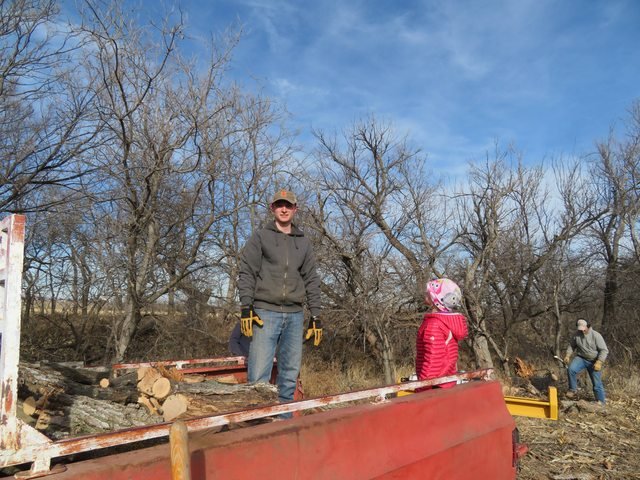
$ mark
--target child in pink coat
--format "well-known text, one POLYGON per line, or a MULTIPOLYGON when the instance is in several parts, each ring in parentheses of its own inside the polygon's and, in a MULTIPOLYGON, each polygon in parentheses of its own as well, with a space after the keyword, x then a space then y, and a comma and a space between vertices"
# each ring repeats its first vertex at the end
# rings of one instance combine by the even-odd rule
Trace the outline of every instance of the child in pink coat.
MULTIPOLYGON (((451 375, 457 373, 458 343, 466 337, 468 333, 466 318, 461 314, 452 311, 460 307, 462 299, 461 289, 452 281, 445 278, 428 281, 425 293, 425 303, 432 308, 425 315, 417 335, 416 372, 418 380, 422 380, 451 375)), ((438 386, 442 388, 449 388, 454 386, 456 382, 449 382, 438 386)))

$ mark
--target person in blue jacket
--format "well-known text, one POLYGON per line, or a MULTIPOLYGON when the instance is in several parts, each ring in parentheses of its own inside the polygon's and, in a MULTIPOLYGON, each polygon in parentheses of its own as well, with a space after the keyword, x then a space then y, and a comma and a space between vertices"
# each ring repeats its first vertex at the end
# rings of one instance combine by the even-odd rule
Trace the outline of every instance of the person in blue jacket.
POLYGON ((244 336, 241 331, 241 325, 239 321, 234 327, 232 331, 229 339, 228 346, 230 353, 235 356, 239 356, 248 357, 250 348, 251 341, 250 337, 244 336))

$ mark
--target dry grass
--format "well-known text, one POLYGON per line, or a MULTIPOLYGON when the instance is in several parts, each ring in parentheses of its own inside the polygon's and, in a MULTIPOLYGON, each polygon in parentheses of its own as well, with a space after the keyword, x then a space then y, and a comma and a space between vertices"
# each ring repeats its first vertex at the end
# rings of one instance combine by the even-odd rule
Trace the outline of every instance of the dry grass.
POLYGON ((557 480, 564 479, 623 480, 640 478, 640 444, 637 440, 639 434, 640 404, 638 396, 625 389, 622 378, 628 378, 629 389, 637 388, 640 374, 635 366, 632 370, 613 369, 604 381, 608 396, 606 408, 602 408, 594 403, 590 385, 580 392, 578 401, 566 401, 561 396, 559 420, 553 421, 521 417, 514 417, 523 441, 529 446, 529 453, 521 460, 521 470, 518 478, 524 480, 557 480))
POLYGON ((304 387, 306 397, 310 398, 340 393, 373 387, 379 382, 379 376, 374 373, 370 366, 362 365, 352 365, 345 372, 337 362, 326 364, 320 364, 316 362, 308 362, 304 361, 302 366, 301 373, 301 377, 304 387))
POLYGON ((615 396, 640 398, 640 367, 630 361, 622 365, 617 365, 614 367, 605 367, 603 374, 603 380, 606 390, 615 396))
MULTIPOLYGON (((301 374, 305 392, 305 397, 310 398, 377 387, 384 385, 384 377, 379 367, 371 362, 352 364, 345 368, 341 367, 339 362, 325 363, 312 358, 305 358, 302 365, 301 374)), ((397 372, 397 378, 410 375, 414 370, 413 365, 398 367, 397 372)))

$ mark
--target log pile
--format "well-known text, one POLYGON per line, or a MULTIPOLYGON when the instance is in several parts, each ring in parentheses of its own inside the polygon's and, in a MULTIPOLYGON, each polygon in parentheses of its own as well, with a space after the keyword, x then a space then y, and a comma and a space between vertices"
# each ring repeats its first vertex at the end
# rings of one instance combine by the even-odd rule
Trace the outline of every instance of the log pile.
POLYGON ((202 375, 184 375, 179 370, 162 368, 144 367, 137 370, 137 388, 140 394, 137 402, 145 406, 150 414, 161 415, 164 421, 171 421, 178 418, 188 418, 227 412, 253 406, 271 404, 277 401, 276 389, 271 385, 255 385, 239 384, 231 377, 208 380, 202 375))
POLYGON ((79 365, 47 363, 33 364, 21 363, 19 370, 19 398, 18 407, 20 418, 54 440, 81 435, 98 433, 198 416, 219 414, 256 406, 277 403, 277 392, 273 385, 259 385, 237 384, 232 377, 226 378, 210 379, 202 375, 186 375, 175 369, 145 367, 116 377, 107 369, 86 369, 79 365))
POLYGON ((54 440, 85 434, 95 433, 156 423, 152 417, 135 405, 136 393, 136 386, 124 385, 118 388, 104 389, 98 386, 101 379, 109 376, 109 370, 75 368, 67 365, 51 363, 31 364, 21 363, 19 367, 19 392, 18 413, 23 420, 54 440))

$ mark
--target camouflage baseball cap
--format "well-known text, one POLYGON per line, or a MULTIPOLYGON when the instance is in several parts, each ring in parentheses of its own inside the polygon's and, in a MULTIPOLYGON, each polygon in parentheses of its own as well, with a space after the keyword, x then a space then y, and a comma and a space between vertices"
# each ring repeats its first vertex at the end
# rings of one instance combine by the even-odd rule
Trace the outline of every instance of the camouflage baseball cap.
POLYGON ((283 189, 277 191, 272 199, 271 204, 281 200, 287 201, 293 205, 297 205, 297 200, 295 195, 293 192, 283 189))

